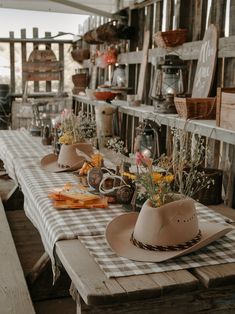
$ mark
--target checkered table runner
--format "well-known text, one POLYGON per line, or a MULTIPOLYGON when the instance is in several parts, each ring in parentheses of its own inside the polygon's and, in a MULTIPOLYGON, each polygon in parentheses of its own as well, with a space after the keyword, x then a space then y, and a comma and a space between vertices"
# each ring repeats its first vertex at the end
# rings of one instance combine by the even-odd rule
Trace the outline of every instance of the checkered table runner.
POLYGON ((23 193, 25 197, 25 202, 24 206, 26 215, 33 223, 40 233, 45 248, 54 263, 53 251, 55 243, 59 240, 70 239, 74 239, 79 236, 94 235, 99 235, 104 234, 105 228, 108 222, 113 218, 123 212, 121 205, 115 206, 110 206, 110 209, 74 209, 58 210, 53 207, 51 201, 47 195, 51 188, 63 186, 68 182, 76 184, 79 180, 72 173, 51 173, 45 171, 39 167, 26 168, 22 165, 16 165, 16 174, 23 193))
POLYGON ((9 130, 5 131, 1 130, 0 133, 0 158, 4 163, 5 168, 11 178, 17 181, 17 177, 15 173, 15 167, 16 159, 19 164, 24 163, 26 166, 33 165, 35 160, 36 160, 40 157, 41 159, 43 156, 52 152, 51 146, 45 146, 41 145, 41 137, 32 137, 27 130, 21 130, 23 131, 15 130, 9 130))
POLYGON ((222 264, 235 262, 235 250, 234 246, 235 236, 234 231, 233 233, 194 253, 159 263, 136 262, 116 255, 109 247, 104 236, 96 236, 92 237, 88 236, 78 237, 88 250, 102 270, 103 270, 107 277, 118 277, 144 274, 157 273, 167 271, 186 269, 204 266, 222 264))
MULTIPOLYGON (((108 277, 118 277, 144 274, 157 273, 167 271, 194 268, 204 266, 221 264, 235 262, 235 231, 228 234, 224 237, 204 248, 194 253, 159 263, 150 263, 133 261, 119 256, 111 250, 107 243, 104 235, 90 236, 79 236, 79 238, 84 245, 88 250, 100 267, 108 277)), ((199 221, 208 221, 215 222, 227 225, 226 221, 231 222, 223 216, 217 213, 203 205, 195 202, 199 221)))
MULTIPOLYGON (((53 207, 51 202, 47 196, 48 191, 54 187, 63 186, 66 182, 76 183, 77 179, 72 173, 49 173, 40 168, 40 158, 48 153, 48 148, 43 147, 25 132, 17 134, 13 131, 0 131, 0 157, 5 156, 4 162, 6 166, 11 167, 20 185, 25 197, 25 210, 27 215, 39 231, 43 241, 45 249, 48 252, 54 264, 54 248, 56 241, 64 239, 74 239, 79 237, 98 263, 108 276, 123 276, 156 272, 160 272, 168 270, 177 269, 189 268, 221 263, 235 262, 234 236, 230 235, 218 241, 214 244, 200 251, 201 253, 194 254, 159 264, 134 262, 118 257, 111 251, 107 245, 104 237, 104 233, 107 223, 115 217, 123 212, 121 206, 111 206, 110 209, 98 209, 58 210, 53 207), (10 132, 7 136, 5 132, 10 132)), ((224 223, 225 217, 209 209, 205 206, 197 204, 199 218, 205 221, 207 220, 224 223)))

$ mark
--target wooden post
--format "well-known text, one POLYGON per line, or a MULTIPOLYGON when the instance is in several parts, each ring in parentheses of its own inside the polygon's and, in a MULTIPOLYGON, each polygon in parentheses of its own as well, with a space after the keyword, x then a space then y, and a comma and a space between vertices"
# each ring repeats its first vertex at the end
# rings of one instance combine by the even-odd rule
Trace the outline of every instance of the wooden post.
POLYGON ((63 92, 64 90, 64 45, 63 43, 59 43, 59 60, 62 64, 63 61, 63 66, 60 72, 59 90, 59 92, 63 92))
MULTIPOLYGON (((39 92, 40 87, 39 86, 39 82, 35 81, 34 82, 34 90, 35 92, 39 92)), ((38 28, 33 28, 33 38, 38 38, 38 28)), ((33 43, 35 44, 33 44, 33 49, 38 50, 38 44, 33 43)))
MULTIPOLYGON (((15 91, 15 54, 14 47, 15 49, 14 42, 12 41, 10 41, 10 80, 11 84, 10 89, 11 93, 14 93, 15 91)), ((10 39, 14 39, 14 32, 10 32, 9 37, 10 35, 10 39)))
MULTIPOLYGON (((26 50, 26 42, 22 42, 21 45, 21 58, 22 64, 26 62, 27 61, 26 50)), ((26 81, 25 80, 23 74, 23 68, 22 71, 22 92, 24 95, 26 81)), ((21 37, 22 39, 26 39, 26 29, 21 29, 21 37)))
MULTIPOLYGON (((51 92, 51 81, 46 81, 46 92, 51 92)), ((45 36, 46 38, 51 37, 51 32, 45 32, 45 36)), ((51 44, 47 43, 49 44, 46 44, 46 49, 51 49, 51 44)))

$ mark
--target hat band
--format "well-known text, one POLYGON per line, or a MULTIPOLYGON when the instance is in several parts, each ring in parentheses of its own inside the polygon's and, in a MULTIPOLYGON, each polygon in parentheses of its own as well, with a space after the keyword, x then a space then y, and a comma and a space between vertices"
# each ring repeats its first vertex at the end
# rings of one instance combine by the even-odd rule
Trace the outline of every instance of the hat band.
POLYGON ((64 169, 69 168, 71 167, 68 165, 66 165, 58 163, 58 166, 61 168, 66 168, 64 169))
POLYGON ((199 230, 198 234, 192 239, 183 243, 174 245, 167 245, 163 246, 159 245, 152 245, 143 243, 134 238, 133 232, 130 239, 130 240, 136 247, 147 250, 156 251, 175 251, 187 249, 195 244, 200 241, 202 234, 201 235, 201 230, 199 230))

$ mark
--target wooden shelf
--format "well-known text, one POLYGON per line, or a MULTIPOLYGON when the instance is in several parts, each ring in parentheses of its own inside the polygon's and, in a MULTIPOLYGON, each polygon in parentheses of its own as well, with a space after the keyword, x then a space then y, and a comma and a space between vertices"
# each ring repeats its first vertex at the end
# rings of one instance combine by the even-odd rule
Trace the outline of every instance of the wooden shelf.
MULTIPOLYGON (((164 125, 168 126, 187 130, 187 131, 196 133, 206 137, 225 142, 229 144, 235 145, 235 131, 230 130, 226 129, 216 126, 216 120, 186 120, 180 117, 176 114, 163 114, 155 113, 153 106, 142 105, 139 107, 129 107, 126 101, 113 101, 112 104, 114 106, 118 106, 120 112, 130 115, 134 117, 138 117, 140 120, 148 119, 154 121, 160 125, 164 125)), ((101 103, 100 101, 92 101, 85 97, 77 96, 73 96, 75 101, 81 102, 95 106, 101 103)))

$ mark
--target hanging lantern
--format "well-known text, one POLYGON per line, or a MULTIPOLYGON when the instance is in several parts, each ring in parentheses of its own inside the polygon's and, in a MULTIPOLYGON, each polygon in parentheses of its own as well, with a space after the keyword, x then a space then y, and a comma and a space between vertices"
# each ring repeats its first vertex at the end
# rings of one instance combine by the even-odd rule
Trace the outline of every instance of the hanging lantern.
POLYGON ((156 130, 149 125, 149 124, 145 122, 146 123, 140 123, 140 124, 136 129, 136 136, 134 146, 134 152, 136 153, 137 151, 141 152, 144 156, 154 158, 157 156, 155 155, 160 153, 159 152, 158 138, 156 130))
POLYGON ((185 93, 186 87, 185 81, 186 71, 187 67, 183 61, 176 55, 166 55, 164 62, 158 64, 157 69, 152 87, 151 96, 153 100, 154 107, 154 111, 160 113, 176 113, 174 102, 174 95, 181 94, 185 93))

